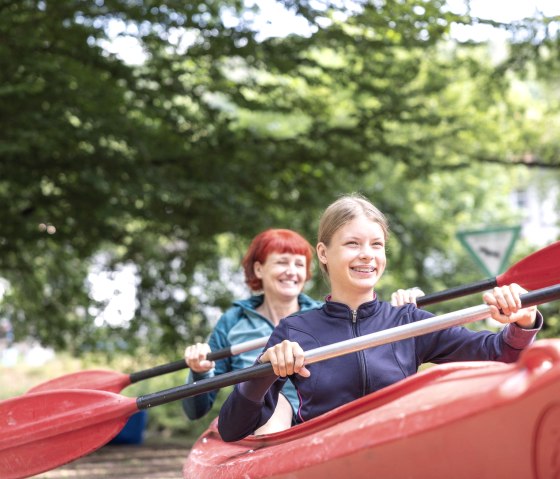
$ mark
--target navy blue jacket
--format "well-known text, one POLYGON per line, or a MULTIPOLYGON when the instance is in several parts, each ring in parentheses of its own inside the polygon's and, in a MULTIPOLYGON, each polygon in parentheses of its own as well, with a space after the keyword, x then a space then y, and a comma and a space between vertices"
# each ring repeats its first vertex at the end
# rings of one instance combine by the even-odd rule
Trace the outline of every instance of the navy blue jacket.
MULTIPOLYGON (((542 317, 539 312, 535 329, 525 330, 512 323, 497 333, 486 331, 474 331, 464 327, 456 327, 376 347, 315 363, 307 366, 312 375, 306 378, 296 375, 289 376, 300 396, 300 405, 296 421, 303 422, 370 393, 385 387, 416 373, 422 363, 440 363, 471 360, 493 360, 513 363, 519 356, 521 350, 533 341, 542 324, 542 317)), ((266 349, 286 339, 298 342, 305 351, 351 338, 432 317, 432 313, 422 310, 411 304, 396 307, 376 299, 361 305, 355 312, 344 304, 328 301, 321 308, 302 313, 297 313, 280 321, 270 338, 266 349)), ((221 436, 226 441, 240 440, 268 421, 276 406, 279 392, 287 378, 279 378, 273 374, 264 378, 251 380, 237 385, 222 407, 218 425, 221 436)))

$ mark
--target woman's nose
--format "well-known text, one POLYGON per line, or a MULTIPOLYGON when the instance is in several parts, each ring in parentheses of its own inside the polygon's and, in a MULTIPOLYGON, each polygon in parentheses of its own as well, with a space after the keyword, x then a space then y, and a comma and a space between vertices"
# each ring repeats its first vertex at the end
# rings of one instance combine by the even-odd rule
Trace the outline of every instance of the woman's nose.
POLYGON ((289 263, 286 268, 286 274, 291 275, 296 273, 296 269, 295 264, 289 263))
POLYGON ((360 258, 370 258, 373 256, 372 251, 372 249, 366 246, 367 247, 363 247, 360 252, 360 258))

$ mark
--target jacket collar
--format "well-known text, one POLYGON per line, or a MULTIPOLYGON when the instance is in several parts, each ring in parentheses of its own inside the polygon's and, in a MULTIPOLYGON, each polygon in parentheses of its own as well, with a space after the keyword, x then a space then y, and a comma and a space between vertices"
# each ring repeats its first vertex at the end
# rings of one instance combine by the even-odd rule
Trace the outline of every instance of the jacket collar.
MULTIPOLYGON (((242 308, 247 312, 251 312, 257 314, 256 309, 263 303, 264 299, 264 295, 262 294, 251 295, 249 298, 234 301, 233 304, 242 308)), ((305 294, 301 293, 298 297, 298 301, 301 310, 305 310, 321 306, 321 302, 314 300, 305 294)))
MULTIPOLYGON (((352 317, 352 309, 346 304, 330 300, 330 294, 325 299, 324 311, 330 316, 334 317, 347 319, 352 317)), ((374 315, 381 307, 381 305, 376 293, 374 291, 374 296, 373 300, 362 304, 358 307, 356 317, 358 320, 362 318, 374 315)))

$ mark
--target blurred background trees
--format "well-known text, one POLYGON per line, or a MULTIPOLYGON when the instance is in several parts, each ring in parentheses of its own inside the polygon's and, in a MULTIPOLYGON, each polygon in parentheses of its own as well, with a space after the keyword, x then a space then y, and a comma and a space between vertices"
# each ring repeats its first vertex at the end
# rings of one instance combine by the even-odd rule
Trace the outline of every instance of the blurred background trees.
MULTIPOLYGON (((279 36, 267 35, 258 4, 233 0, 167 1, 96 0, 0 1, 0 199, 1 203, 0 270, 4 292, 0 305, 0 317, 10 320, 16 339, 36 338, 44 345, 74 353, 143 351, 175 358, 189 342, 204 339, 219 311, 244 291, 238 263, 252 236, 270 226, 300 230, 314 244, 318 215, 339 194, 359 190, 389 216, 393 231, 388 248, 389 267, 379 291, 383 297, 398 287, 420 286, 428 293, 484 278, 454 236, 459 229, 498 224, 519 224, 523 218, 511 207, 510 194, 532 183, 538 191, 554 191, 559 179, 559 51, 558 19, 539 15, 509 24, 472 17, 467 7, 438 0, 323 2, 288 0, 269 2, 292 12, 296 20, 279 36), (135 289, 134 314, 107 309, 124 292, 117 281, 113 295, 97 296, 92 285, 101 275, 121 277, 127 271, 135 289), (489 42, 455 38, 453 28, 483 24, 508 34, 500 50, 489 42)), ((539 239, 527 235, 517 246, 512 262, 534 251, 539 239)), ((558 335, 558 307, 549 309, 546 335, 558 335)), ((328 292, 317 271, 308 293, 318 298, 328 292)), ((469 298, 431 308, 442 313, 480 300, 469 298)))

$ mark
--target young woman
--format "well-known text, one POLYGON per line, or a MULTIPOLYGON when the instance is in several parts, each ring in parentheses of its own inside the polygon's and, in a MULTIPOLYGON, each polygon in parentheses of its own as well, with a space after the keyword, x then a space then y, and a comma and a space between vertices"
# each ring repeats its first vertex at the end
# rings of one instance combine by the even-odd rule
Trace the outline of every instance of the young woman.
POLYGON ((278 400, 278 393, 288 378, 294 384, 301 402, 294 422, 303 422, 374 391, 378 390, 417 372, 419 365, 425 362, 441 363, 468 360, 493 360, 507 362, 515 361, 523 348, 532 342, 542 324, 542 318, 535 307, 521 308, 519 296, 526 291, 516 284, 495 289, 483 295, 484 301, 491 306, 491 318, 508 325, 498 333, 486 331, 475 332, 463 327, 456 327, 338 357, 304 367, 304 351, 434 316, 410 304, 396 307, 379 300, 374 290, 386 267, 385 249, 389 230, 385 216, 366 199, 358 195, 348 195, 337 200, 326 209, 320 220, 316 250, 321 268, 330 281, 331 292, 322 308, 293 315, 280 321, 258 361, 272 363, 274 375, 238 384, 221 408, 218 427, 224 441, 235 441, 253 433, 270 418, 278 400))

